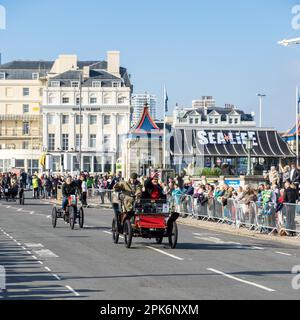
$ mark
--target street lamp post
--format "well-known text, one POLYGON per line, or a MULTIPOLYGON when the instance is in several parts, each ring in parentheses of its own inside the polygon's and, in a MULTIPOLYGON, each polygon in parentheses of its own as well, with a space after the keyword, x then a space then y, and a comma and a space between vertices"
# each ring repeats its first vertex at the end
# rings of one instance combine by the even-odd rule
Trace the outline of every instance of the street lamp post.
POLYGON ((266 95, 264 94, 257 94, 258 98, 259 96, 260 104, 260 128, 262 128, 262 101, 265 96, 266 98, 266 95))
POLYGON ((251 176, 252 174, 251 156, 251 152, 253 148, 253 139, 248 138, 246 141, 246 149, 248 152, 248 159, 247 172, 247 176, 251 176))
POLYGON ((80 71, 80 84, 79 105, 80 110, 79 119, 79 171, 82 172, 82 75, 80 71))

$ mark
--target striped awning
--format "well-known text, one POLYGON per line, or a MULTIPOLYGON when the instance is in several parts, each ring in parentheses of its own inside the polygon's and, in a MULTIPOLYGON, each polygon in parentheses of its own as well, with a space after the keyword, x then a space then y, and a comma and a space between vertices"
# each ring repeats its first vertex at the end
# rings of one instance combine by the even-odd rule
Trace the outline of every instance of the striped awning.
POLYGON ((279 158, 295 157, 295 154, 291 150, 288 145, 275 130, 203 130, 181 129, 175 129, 173 133, 174 142, 173 140, 171 151, 174 156, 189 156, 194 154, 198 155, 209 156, 234 157, 245 157, 249 154, 246 148, 246 142, 249 138, 253 141, 252 156, 263 157, 281 157, 279 158))

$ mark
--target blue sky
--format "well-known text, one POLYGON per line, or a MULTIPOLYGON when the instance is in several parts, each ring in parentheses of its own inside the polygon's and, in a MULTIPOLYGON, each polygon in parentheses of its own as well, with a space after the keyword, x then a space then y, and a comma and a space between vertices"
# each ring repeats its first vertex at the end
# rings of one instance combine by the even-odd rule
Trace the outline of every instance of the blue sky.
POLYGON ((295 117, 295 87, 300 84, 300 48, 285 48, 276 44, 278 40, 291 37, 300 37, 300 31, 293 30, 291 23, 293 17, 291 10, 298 1, 282 0, 226 0, 116 0, 112 1, 92 0, 42 0, 0 0, 0 4, 6 7, 7 15, 7 30, 0 30, 0 48, 3 63, 15 59, 54 59, 61 53, 77 54, 80 59, 105 59, 107 50, 121 50, 122 65, 128 68, 131 75, 135 93, 147 91, 158 95, 161 106, 163 97, 163 84, 167 85, 170 109, 177 103, 184 106, 190 106, 192 100, 205 95, 213 95, 220 106, 231 103, 247 111, 259 113, 257 92, 262 92, 268 95, 264 103, 264 125, 282 130, 286 130, 291 127, 295 117))

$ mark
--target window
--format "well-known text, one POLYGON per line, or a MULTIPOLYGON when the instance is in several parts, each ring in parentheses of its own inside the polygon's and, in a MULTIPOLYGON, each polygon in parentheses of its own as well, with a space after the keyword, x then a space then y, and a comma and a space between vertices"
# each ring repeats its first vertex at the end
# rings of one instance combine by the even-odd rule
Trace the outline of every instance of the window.
POLYGON ((104 125, 107 125, 111 124, 111 116, 109 115, 104 115, 104 125))
POLYGON ((24 168, 25 166, 25 160, 23 159, 16 159, 15 162, 15 168, 24 168))
POLYGON ((71 83, 71 87, 78 88, 79 86, 79 82, 77 81, 72 81, 71 83))
POLYGON ((38 80, 39 78, 39 73, 32 73, 32 80, 38 80))
POLYGON ((23 113, 26 114, 24 113, 29 113, 29 104, 24 104, 23 107, 23 113))
POLYGON ((62 150, 64 151, 68 151, 69 147, 69 135, 67 134, 62 134, 62 150))
POLYGON ((104 97, 103 100, 104 104, 111 104, 111 98, 110 94, 106 93, 105 95, 104 93, 104 97))
POLYGON ((93 88, 97 87, 101 87, 101 82, 99 81, 93 81, 92 83, 92 87, 95 87, 93 88))
POLYGON ((104 150, 106 151, 110 150, 111 142, 111 136, 109 135, 104 135, 104 142, 103 140, 104 144, 104 150))
POLYGON ((119 95, 118 98, 118 104, 125 104, 126 101, 126 97, 122 95, 119 95))
POLYGON ((211 117, 209 120, 209 124, 213 124, 213 119, 211 117))
POLYGON ((83 124, 83 116, 80 117, 80 115, 76 115, 76 125, 79 125, 80 123, 83 124))
POLYGON ((23 88, 23 96, 29 96, 30 94, 30 89, 28 88, 23 88))
POLYGON ((231 117, 229 120, 229 124, 233 124, 233 119, 231 117))
POLYGON ((51 81, 51 87, 60 87, 60 81, 51 81))
POLYGON ((235 124, 238 124, 238 120, 237 117, 234 121, 235 124))
POLYGON ((54 123, 54 116, 55 115, 51 114, 49 115, 48 116, 48 125, 53 125, 54 123))
POLYGON ((62 99, 62 103, 64 104, 68 104, 70 100, 69 97, 64 96, 62 99))
POLYGON ((189 120, 190 125, 191 124, 193 124, 193 119, 191 117, 189 120))
POLYGON ((121 87, 121 82, 113 82, 112 85, 114 88, 119 87, 121 87))
POLYGON ((95 134, 91 134, 90 136, 89 143, 89 147, 92 148, 96 148, 96 136, 95 134))
POLYGON ((48 151, 54 151, 55 147, 55 134, 48 134, 48 151))
POLYGON ((39 90, 39 94, 42 98, 43 94, 43 88, 40 88, 39 90))
POLYGON ((6 73, 4 72, 0 72, 0 80, 5 80, 6 78, 6 73))
POLYGON ((12 97, 13 95, 13 88, 6 88, 6 97, 12 97))
POLYGON ((29 122, 23 122, 23 135, 29 135, 29 133, 30 127, 29 122))
POLYGON ((76 134, 76 138, 75 145, 76 149, 79 150, 81 141, 82 141, 82 135, 76 134))
POLYGON ((50 104, 54 104, 55 102, 55 95, 51 94, 50 94, 48 98, 48 103, 50 104))
POLYGON ((195 118, 195 124, 199 124, 199 119, 197 118, 195 118))
POLYGON ((80 105, 80 97, 78 95, 76 98, 76 105, 80 105))
POLYGON ((22 144, 22 149, 24 150, 28 150, 29 148, 29 142, 27 141, 23 141, 22 144))
POLYGON ((90 97, 90 104, 97 104, 97 98, 95 96, 91 96, 93 97, 90 97))
POLYGON ((89 124, 91 125, 95 125, 97 122, 97 116, 95 115, 90 115, 89 120, 89 124))
POLYGON ((216 118, 215 117, 214 123, 217 124, 219 123, 219 120, 216 118))
POLYGON ((69 122, 69 115, 62 115, 62 124, 68 124, 69 122))
POLYGON ((118 118, 118 125, 123 125, 125 121, 125 116, 119 115, 118 118))

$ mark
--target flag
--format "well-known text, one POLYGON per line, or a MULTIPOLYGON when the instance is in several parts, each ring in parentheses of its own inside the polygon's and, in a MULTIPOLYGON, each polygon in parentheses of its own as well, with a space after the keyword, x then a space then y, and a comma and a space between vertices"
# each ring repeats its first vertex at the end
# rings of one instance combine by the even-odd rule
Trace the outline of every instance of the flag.
POLYGON ((166 114, 168 111, 168 95, 165 87, 164 89, 164 104, 166 114))

